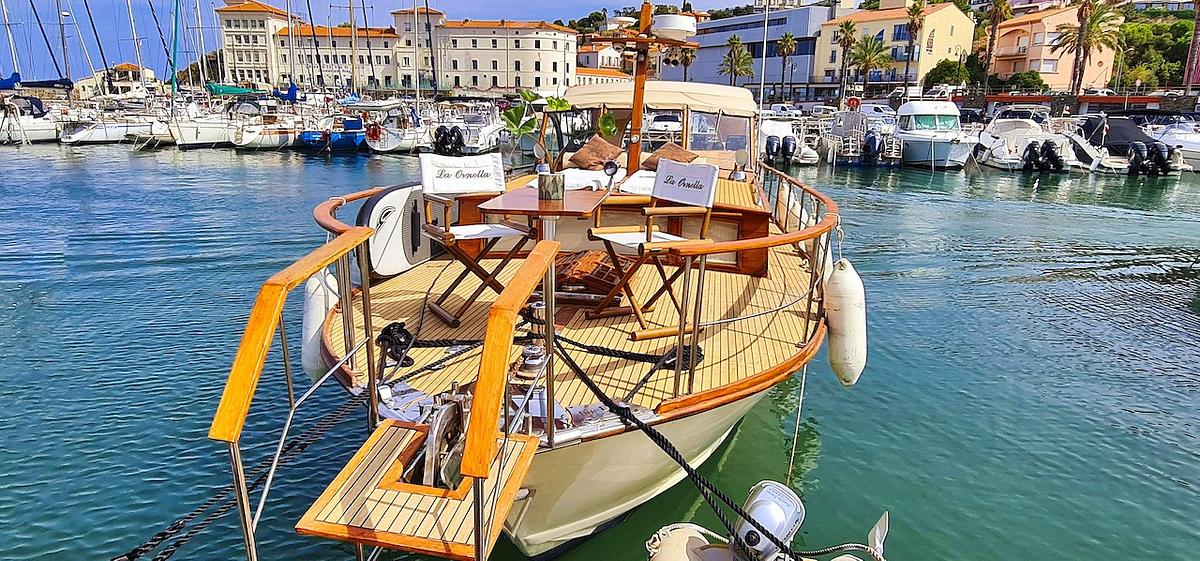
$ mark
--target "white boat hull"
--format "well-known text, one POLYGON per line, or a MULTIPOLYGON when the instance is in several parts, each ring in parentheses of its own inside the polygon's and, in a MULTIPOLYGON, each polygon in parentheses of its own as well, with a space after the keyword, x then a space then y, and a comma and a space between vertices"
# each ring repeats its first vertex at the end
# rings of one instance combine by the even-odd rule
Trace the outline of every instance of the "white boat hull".
POLYGON ((152 134, 152 124, 148 122, 103 122, 84 125, 65 132, 59 141, 70 145, 119 143, 126 141, 127 137, 152 134))
POLYGON ((431 145, 432 141, 430 129, 423 127, 416 127, 401 129, 381 127, 377 138, 372 138, 372 134, 368 132, 365 142, 372 151, 383 153, 394 152, 412 152, 431 145))
POLYGON ((18 144, 57 141, 59 136, 58 128, 52 119, 46 118, 33 118, 25 115, 15 118, 4 118, 0 123, 0 144, 18 144))
POLYGON ((946 138, 921 138, 901 137, 902 143, 902 163, 907 166, 954 170, 964 167, 976 142, 972 139, 970 141, 946 138))
MULTIPOLYGON (((531 490, 527 498, 516 502, 505 523, 505 531, 526 556, 540 555, 576 539, 587 537, 618 517, 658 495, 683 479, 686 474, 644 434, 635 431, 538 452, 522 487, 531 490)), ((764 395, 765 391, 702 413, 655 425, 679 450, 693 467, 702 464, 724 440, 734 427, 764 395)))
POLYGON ((236 129, 232 132, 231 139, 233 145, 238 149, 255 150, 288 148, 297 144, 300 129, 288 126, 248 125, 236 129))
POLYGON ((194 148, 227 146, 231 144, 231 134, 234 128, 231 122, 224 120, 205 121, 199 120, 189 121, 171 121, 168 126, 177 146, 181 148, 194 148))

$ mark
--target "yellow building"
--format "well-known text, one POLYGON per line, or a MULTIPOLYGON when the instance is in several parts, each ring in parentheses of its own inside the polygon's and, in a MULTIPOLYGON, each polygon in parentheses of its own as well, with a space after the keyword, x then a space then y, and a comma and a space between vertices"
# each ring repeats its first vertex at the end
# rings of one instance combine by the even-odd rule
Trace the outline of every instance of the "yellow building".
MULTIPOLYGON (((912 0, 881 0, 880 9, 856 12, 833 19, 823 24, 817 43, 812 87, 817 89, 818 95, 835 96, 840 79, 842 59, 845 55, 838 44, 839 36, 838 29, 843 21, 854 21, 860 40, 863 35, 879 37, 892 56, 893 63, 888 68, 874 71, 868 76, 870 93, 887 92, 905 83, 904 68, 908 55, 907 6, 912 0)), ((950 2, 928 5, 924 11, 925 17, 923 26, 914 44, 909 83, 915 86, 940 60, 963 60, 970 51, 975 22, 950 2)), ((863 77, 860 71, 851 65, 847 70, 849 84, 862 83, 863 77)))

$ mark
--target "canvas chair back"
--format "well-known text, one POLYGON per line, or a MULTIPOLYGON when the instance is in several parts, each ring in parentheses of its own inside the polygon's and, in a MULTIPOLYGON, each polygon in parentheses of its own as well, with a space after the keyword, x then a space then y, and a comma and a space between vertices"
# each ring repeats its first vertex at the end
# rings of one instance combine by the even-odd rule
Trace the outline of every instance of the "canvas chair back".
POLYGON ((711 209, 714 203, 718 175, 719 171, 717 166, 705 163, 693 164, 681 163, 666 159, 660 159, 652 192, 652 198, 680 204, 707 208, 711 209))
POLYGON ((424 153, 419 155, 422 180, 422 187, 425 192, 437 195, 455 195, 484 192, 505 192, 505 178, 502 157, 499 153, 495 153, 473 156, 455 157, 424 153))

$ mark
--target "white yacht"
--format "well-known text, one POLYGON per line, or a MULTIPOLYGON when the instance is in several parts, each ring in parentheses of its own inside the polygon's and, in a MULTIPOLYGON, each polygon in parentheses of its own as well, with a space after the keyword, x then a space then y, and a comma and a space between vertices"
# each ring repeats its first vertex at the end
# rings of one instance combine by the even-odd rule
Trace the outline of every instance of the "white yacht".
POLYGON ((431 146, 433 142, 433 128, 429 126, 429 119, 424 119, 417 113, 414 103, 408 100, 384 100, 375 102, 362 102, 346 107, 355 111, 365 111, 373 117, 366 126, 366 143, 372 151, 383 153, 396 152, 415 152, 431 146))
POLYGON ((30 143, 54 141, 58 139, 58 127, 40 99, 35 97, 14 95, 0 100, 3 113, 0 117, 0 144, 26 144, 30 143))
POLYGON ((233 131, 237 128, 230 114, 240 102, 231 102, 221 106, 218 110, 207 114, 195 103, 189 104, 183 114, 169 120, 167 124, 171 135, 179 148, 195 148, 229 146, 232 142, 233 131))
POLYGON ((498 107, 493 103, 483 103, 473 104, 465 108, 461 115, 462 121, 465 126, 464 137, 464 144, 461 151, 465 154, 478 154, 490 152, 499 148, 502 135, 505 129, 500 117, 498 107))
POLYGON ((1200 168, 1200 122, 1190 117, 1183 115, 1176 115, 1160 124, 1150 124, 1143 127, 1148 136, 1169 146, 1181 153, 1183 159, 1194 168, 1200 168))
POLYGON ((959 120, 960 114, 956 105, 948 101, 911 101, 901 106, 898 111, 898 129, 896 133, 902 144, 902 161, 904 165, 937 169, 962 169, 979 139, 963 131, 959 120))
POLYGON ((975 150, 976 161, 981 165, 1009 171, 1061 171, 1080 166, 1071 147, 1071 141, 1064 135, 1051 130, 1049 108, 1038 105, 1012 105, 1000 109, 996 116, 981 132, 975 150))

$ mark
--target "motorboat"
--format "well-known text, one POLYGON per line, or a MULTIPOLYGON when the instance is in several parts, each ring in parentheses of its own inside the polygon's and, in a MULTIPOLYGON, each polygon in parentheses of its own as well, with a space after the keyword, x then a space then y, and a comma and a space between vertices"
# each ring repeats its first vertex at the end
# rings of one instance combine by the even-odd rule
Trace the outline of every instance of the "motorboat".
MULTIPOLYGON (((839 222, 835 201, 759 160, 747 141, 756 129, 756 103, 747 89, 709 84, 638 80, 624 83, 574 86, 564 93, 572 115, 586 114, 595 128, 608 110, 631 116, 631 130, 641 130, 636 107, 712 118, 719 125, 696 146, 688 134, 681 145, 714 172, 710 216, 661 210, 670 231, 704 238, 661 247, 672 260, 638 269, 630 281, 645 291, 663 284, 658 274, 680 274, 679 307, 666 297, 640 321, 627 311, 594 315, 593 291, 615 287, 608 255, 587 235, 591 220, 542 221, 542 241, 509 262, 479 254, 488 267, 501 266, 494 283, 463 282, 448 299, 473 302, 454 325, 423 311, 464 267, 446 254, 431 256, 429 231, 450 226, 484 226, 482 213, 496 193, 470 193, 456 197, 457 219, 447 210, 427 217, 420 184, 377 188, 330 198, 313 212, 332 240, 268 280, 249 315, 249 319, 208 436, 227 448, 249 555, 254 556, 253 508, 246 497, 240 451, 262 434, 241 430, 252 405, 289 398, 258 383, 290 288, 305 285, 302 362, 318 385, 336 379, 350 394, 349 411, 370 410, 370 435, 338 475, 324 468, 303 481, 331 481, 295 527, 302 534, 388 549, 459 559, 486 559, 502 530, 525 556, 552 555, 602 530, 689 475, 677 460, 696 467, 707 460, 772 388, 804 370, 829 336, 831 365, 842 384, 853 385, 866 362, 862 283, 847 260, 833 261, 830 244, 839 222), (351 287, 350 251, 357 255, 359 285, 351 287), (655 444, 669 440, 678 454, 670 457, 655 444), (360 204, 357 217, 346 211, 360 204)), ((600 170, 570 169, 609 176, 607 182, 580 183, 601 208, 607 224, 644 225, 654 203, 637 191, 659 183, 655 172, 640 167, 648 156, 636 142, 600 170)), ((559 130, 554 111, 543 116, 541 145, 558 146, 580 130, 559 130)), ((509 194, 538 182, 538 176, 521 171, 506 180, 509 194)), ((461 167, 452 175, 429 171, 430 177, 475 178, 494 170, 461 167)), ((283 402, 289 420, 304 399, 283 402)))
POLYGON ((493 103, 478 103, 467 106, 461 114, 462 126, 465 127, 463 144, 461 149, 463 154, 480 154, 497 150, 500 146, 505 128, 500 118, 498 107, 493 103))
POLYGON ((3 111, 0 121, 0 144, 24 144, 57 141, 59 134, 58 126, 39 98, 25 95, 11 95, 0 99, 0 107, 3 111))
POLYGON ((320 152, 350 152, 357 151, 362 145, 367 135, 361 118, 340 114, 336 114, 325 117, 318 122, 315 128, 302 131, 300 135, 300 142, 305 145, 308 149, 320 152))
POLYGON ((385 100, 373 102, 364 102, 348 106, 349 110, 364 112, 373 117, 366 125, 365 142, 372 151, 383 153, 397 152, 412 153, 431 147, 433 142, 433 130, 428 124, 428 120, 421 118, 414 103, 408 100, 385 100))
POLYGON ((1126 115, 1139 124, 1144 132, 1156 142, 1161 142, 1179 152, 1184 160, 1194 169, 1200 167, 1200 114, 1194 113, 1190 114, 1161 110, 1145 110, 1136 110, 1109 112, 1110 115, 1126 115))
POLYGON ((801 141, 802 136, 797 133, 791 120, 780 120, 771 118, 760 121, 759 142, 759 151, 764 161, 770 164, 809 166, 818 164, 821 158, 816 151, 801 141))
POLYGON ((899 164, 901 160, 901 142, 896 135, 896 118, 881 112, 862 111, 860 106, 859 110, 839 111, 833 114, 829 130, 822 133, 816 152, 826 161, 836 166, 845 165, 855 165, 874 166, 899 164))
POLYGON ((961 127, 959 110, 954 103, 947 101, 929 101, 921 100, 907 102, 898 109, 898 126, 896 134, 902 145, 902 163, 907 166, 952 170, 963 168, 978 141, 978 137, 966 133, 961 127))
POLYGON ((1062 134, 1054 132, 1050 127, 1051 123, 1049 108, 1035 105, 1015 105, 1001 108, 992 121, 985 126, 980 133, 978 143, 975 148, 975 160, 982 165, 1008 171, 1045 172, 1059 172, 1080 166, 1071 147, 1071 140, 1062 134))
MULTIPOLYGON (((1137 122, 1128 116, 1112 116, 1104 114, 1084 115, 1079 126, 1081 138, 1090 146, 1092 151, 1107 159, 1118 159, 1125 162, 1127 166, 1125 172, 1132 175, 1178 176, 1192 168, 1184 159, 1183 151, 1151 137, 1144 132, 1137 122)), ((1077 155, 1084 151, 1077 148, 1077 155)), ((1081 155, 1080 160, 1087 161, 1081 155)))

